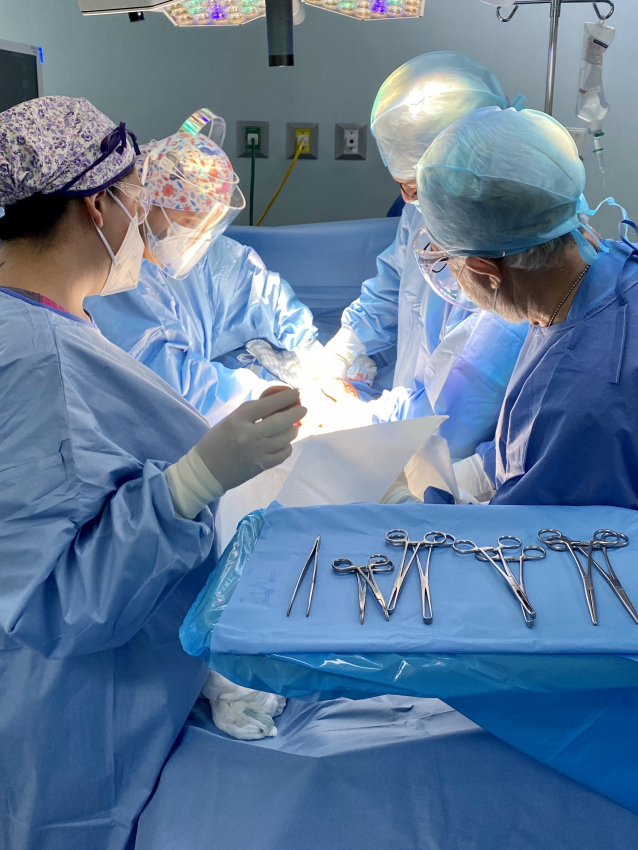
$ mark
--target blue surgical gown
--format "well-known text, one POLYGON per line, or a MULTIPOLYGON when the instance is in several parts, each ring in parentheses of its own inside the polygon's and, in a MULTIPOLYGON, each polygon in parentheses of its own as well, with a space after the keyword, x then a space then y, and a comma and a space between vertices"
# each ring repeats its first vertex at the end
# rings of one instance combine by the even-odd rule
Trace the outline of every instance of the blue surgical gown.
POLYGON ((447 439, 454 460, 466 457, 474 452, 479 443, 493 438, 506 388, 527 331, 527 326, 507 324, 500 317, 486 313, 471 314, 444 301, 426 282, 414 258, 411 244, 424 223, 418 207, 409 203, 403 211, 395 242, 377 258, 378 276, 363 283, 361 296, 343 312, 342 323, 351 328, 366 348, 366 354, 373 354, 397 344, 398 349, 393 388, 379 407, 378 421, 412 418, 433 413, 449 416, 438 432, 447 439))
MULTIPOLYGON (((625 243, 606 241, 610 253, 601 252, 582 282, 565 322, 551 327, 532 327, 511 379, 500 418, 491 463, 497 489, 493 504, 611 505, 638 510, 638 258, 625 243)), ((490 450, 484 459, 489 472, 490 450)))
POLYGON ((317 337, 312 314, 296 297, 290 285, 276 273, 267 270, 254 250, 222 235, 184 280, 169 279, 156 265, 144 260, 138 288, 120 294, 87 299, 85 305, 106 337, 159 375, 194 406, 213 425, 245 401, 259 397, 268 384, 247 369, 229 369, 213 359, 244 345, 249 340, 262 338, 279 348, 290 350, 317 337))
POLYGON ((158 377, 107 341, 94 325, 0 289, 0 682, 0 847, 12 850, 123 850, 167 756, 198 695, 205 673, 201 663, 182 652, 177 629, 213 567, 213 516, 207 508, 193 521, 176 518, 163 469, 191 448, 207 430, 207 422, 158 377))

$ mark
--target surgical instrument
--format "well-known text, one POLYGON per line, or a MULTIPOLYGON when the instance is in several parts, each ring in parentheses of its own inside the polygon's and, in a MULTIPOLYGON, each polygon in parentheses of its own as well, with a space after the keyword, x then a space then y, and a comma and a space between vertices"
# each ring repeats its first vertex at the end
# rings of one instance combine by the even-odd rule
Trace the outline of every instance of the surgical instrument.
MULTIPOLYGON (((519 562, 519 574, 518 583, 526 594, 524 580, 524 565, 525 561, 532 561, 541 560, 546 557, 546 551, 542 546, 531 545, 523 548, 520 555, 509 555, 504 557, 511 563, 519 562)), ((521 602, 521 607, 525 622, 528 628, 532 628, 535 623, 535 619, 529 614, 521 602)), ((486 560, 488 558, 481 553, 476 555, 478 560, 486 560)), ((498 552, 497 548, 489 551, 498 552)), ((507 549, 513 547, 503 547, 507 549)))
POLYGON ((386 541, 388 545, 396 547, 403 547, 404 551, 387 606, 388 612, 392 613, 396 606, 403 583, 410 569, 419 548, 424 545, 423 539, 416 541, 411 541, 407 531, 400 529, 396 529, 389 531, 386 535, 386 541), (409 546, 412 547, 412 555, 407 565, 405 563, 409 546))
POLYGON ((302 569, 296 584, 287 612, 287 616, 291 616, 290 615, 296 596, 310 564, 314 560, 314 565, 306 615, 308 618, 310 611, 317 577, 318 561, 318 553, 322 537, 318 536, 310 553, 302 569))
MULTIPOLYGON (((573 548, 579 550, 583 556, 588 557, 590 543, 594 543, 593 548, 601 550, 605 559, 607 570, 592 557, 591 561, 614 591, 625 608, 636 624, 638 624, 638 615, 625 590, 613 569, 607 550, 611 548, 621 548, 628 545, 629 539, 626 534, 606 529, 600 529, 595 532, 591 542, 577 541, 571 541, 573 548)), ((556 551, 565 551, 568 547, 557 541, 554 546, 549 546, 556 551)))
POLYGON ((430 531, 425 534, 422 543, 423 546, 427 546, 428 550, 425 570, 422 568, 418 554, 418 547, 415 551, 415 557, 420 576, 422 613, 423 619, 425 624, 431 624, 433 621, 433 612, 429 581, 430 566, 433 549, 441 547, 451 547, 456 540, 452 535, 438 531, 430 531))
POLYGON ((592 575, 593 555, 594 540, 587 543, 582 543, 578 541, 573 541, 556 529, 546 528, 538 532, 538 539, 554 551, 569 551, 575 562, 583 583, 585 595, 591 619, 593 625, 598 625, 596 601, 592 575), (583 568, 575 549, 580 549, 582 554, 587 555, 587 569, 583 568))
POLYGON ((375 572, 391 572, 394 568, 394 564, 385 555, 370 555, 367 565, 357 565, 347 558, 339 558, 334 561, 332 566, 335 571, 342 574, 351 573, 356 575, 358 584, 360 623, 364 624, 367 587, 371 590, 382 610, 386 619, 389 620, 389 613, 384 599, 374 577, 375 572))
POLYGON ((500 554, 501 550, 514 548, 510 543, 509 547, 502 541, 515 539, 506 535, 499 539, 499 547, 480 547, 468 540, 456 540, 453 544, 453 550, 460 554, 473 554, 478 557, 479 552, 485 556, 481 560, 487 560, 507 582, 509 588, 521 605, 523 609, 532 619, 536 619, 536 613, 523 589, 509 567, 507 560, 502 560, 502 566, 497 563, 496 557, 501 558, 500 554), (489 553, 497 553, 494 557, 489 553))

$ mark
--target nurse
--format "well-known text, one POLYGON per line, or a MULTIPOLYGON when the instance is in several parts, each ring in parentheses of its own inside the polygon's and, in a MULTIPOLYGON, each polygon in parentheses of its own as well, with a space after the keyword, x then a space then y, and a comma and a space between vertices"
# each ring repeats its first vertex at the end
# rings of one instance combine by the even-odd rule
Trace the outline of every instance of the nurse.
POLYGON ((138 174, 151 196, 152 208, 142 230, 146 248, 139 283, 136 289, 107 298, 94 298, 85 303, 104 336, 161 376, 213 425, 245 401, 258 398, 270 384, 246 368, 231 369, 214 360, 258 337, 288 351, 297 350, 302 359, 323 353, 310 310, 299 301, 288 283, 266 268, 254 250, 222 235, 245 204, 230 160, 213 138, 223 140, 224 121, 204 110, 212 119, 207 128, 214 138, 194 131, 190 120, 176 134, 143 147, 137 163, 138 174))
POLYGON ((630 241, 599 240, 589 229, 582 213, 591 214, 584 200, 585 170, 569 133, 551 117, 537 111, 490 108, 475 112, 450 127, 436 139, 419 163, 417 178, 420 203, 430 246, 417 245, 419 258, 432 286, 438 286, 433 269, 446 262, 466 298, 512 322, 529 322, 529 333, 514 370, 500 416, 495 443, 485 454, 486 471, 496 489, 493 504, 609 505, 638 509, 638 423, 635 416, 638 380, 638 254, 630 241))
POLYGON ((45 96, 2 112, 0 139, 0 240, 0 681, 0 846, 18 850, 124 850, 167 756, 199 692, 207 670, 182 652, 177 629, 213 567, 214 517, 208 505, 223 492, 289 456, 298 421, 303 412, 292 389, 245 405, 213 428, 161 379, 106 340, 82 307, 85 296, 118 291, 136 283, 144 247, 139 231, 151 203, 134 170, 136 142, 123 123, 118 128, 86 100, 45 96))
POLYGON ((461 53, 445 51, 419 55, 396 70, 381 86, 372 110, 371 128, 387 168, 400 186, 406 203, 394 243, 377 259, 378 276, 363 283, 361 296, 343 312, 341 329, 325 348, 332 356, 331 372, 343 378, 355 359, 363 353, 370 355, 398 345, 393 391, 377 403, 377 422, 426 415, 433 412, 450 416, 439 431, 448 440, 453 460, 470 456, 481 441, 492 439, 505 389, 525 335, 525 328, 505 323, 501 318, 485 313, 473 315, 450 305, 425 285, 411 250, 413 239, 423 224, 418 204, 415 168, 422 154, 445 127, 476 109, 492 105, 507 106, 507 100, 497 77, 485 66, 461 53))

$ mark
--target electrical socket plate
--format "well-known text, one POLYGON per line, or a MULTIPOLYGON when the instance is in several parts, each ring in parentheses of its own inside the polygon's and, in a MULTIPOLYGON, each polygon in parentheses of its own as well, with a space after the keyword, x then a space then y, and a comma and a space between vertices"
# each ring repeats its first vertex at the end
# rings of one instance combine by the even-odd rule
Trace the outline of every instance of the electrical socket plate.
POLYGON ((340 160, 366 160, 367 138, 367 125, 344 123, 339 123, 335 125, 335 159, 340 160))
POLYGON ((304 152, 300 154, 299 159, 318 159, 318 123, 286 123, 286 158, 293 159, 297 149, 297 139, 301 131, 306 130, 310 132, 310 152, 304 152))
POLYGON ((239 157, 251 158, 252 154, 250 144, 251 136, 255 134, 258 138, 258 142, 255 146, 255 158, 269 158, 269 122, 265 121, 237 121, 237 153, 239 157))
POLYGON ((577 147, 579 157, 582 161, 585 156, 585 142, 588 131, 584 128, 566 128, 572 137, 577 147))

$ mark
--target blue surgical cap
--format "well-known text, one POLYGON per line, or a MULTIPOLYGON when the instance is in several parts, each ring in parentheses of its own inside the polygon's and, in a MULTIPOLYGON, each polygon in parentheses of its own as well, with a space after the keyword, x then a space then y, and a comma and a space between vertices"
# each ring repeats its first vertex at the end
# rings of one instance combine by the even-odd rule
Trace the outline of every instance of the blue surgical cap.
POLYGON ((578 231, 582 224, 577 213, 583 209, 586 174, 572 137, 562 125, 546 114, 529 109, 520 111, 492 107, 479 110, 461 119, 439 135, 417 165, 417 180, 420 208, 433 245, 450 256, 498 257, 518 253, 568 233, 573 233, 585 261, 594 262, 597 253, 578 231))
POLYGON ((489 106, 508 107, 508 102, 498 79, 486 66, 461 53, 448 51, 425 53, 402 65, 387 78, 378 92, 371 114, 371 130, 376 139, 383 159, 393 176, 401 180, 413 180, 415 166, 434 139, 451 124, 474 110, 489 106))

